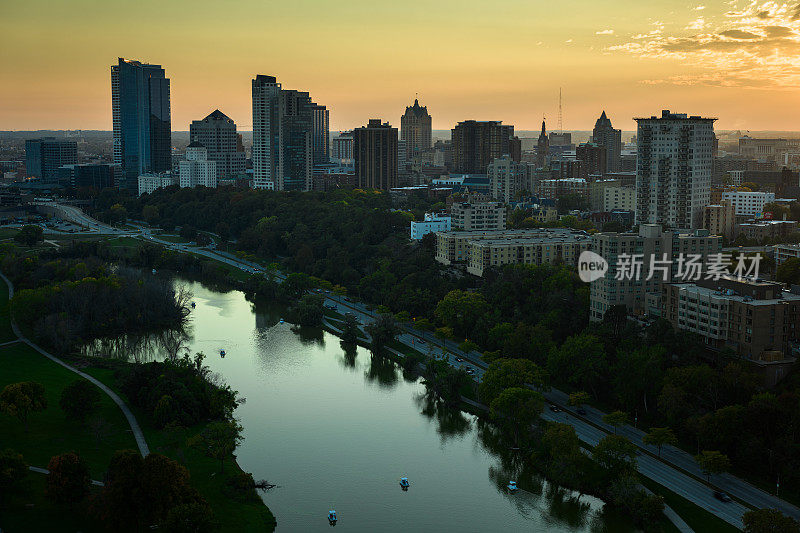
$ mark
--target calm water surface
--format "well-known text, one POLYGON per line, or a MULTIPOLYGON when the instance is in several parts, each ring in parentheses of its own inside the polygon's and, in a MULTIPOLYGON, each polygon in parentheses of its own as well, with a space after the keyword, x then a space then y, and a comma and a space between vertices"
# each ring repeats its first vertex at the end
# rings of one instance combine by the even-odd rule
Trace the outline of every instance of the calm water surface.
POLYGON ((279 324, 280 307, 251 305, 240 291, 216 292, 195 283, 187 283, 197 304, 191 315, 189 348, 207 354, 206 363, 247 400, 236 412, 244 427, 245 440, 237 452, 240 467, 279 486, 261 496, 277 517, 279 531, 328 530, 327 510, 337 510, 339 531, 535 531, 539 532, 632 531, 627 519, 603 511, 603 502, 554 487, 528 471, 523 473, 499 435, 472 416, 440 408, 417 379, 406 375, 389 360, 373 356, 364 348, 345 354, 337 337, 322 331, 294 332, 290 323, 279 324), (510 496, 504 489, 509 479, 516 479, 524 490, 510 496), (403 493, 397 481, 407 474, 411 489, 403 493), (218 357, 221 349, 227 350, 225 359, 218 357))

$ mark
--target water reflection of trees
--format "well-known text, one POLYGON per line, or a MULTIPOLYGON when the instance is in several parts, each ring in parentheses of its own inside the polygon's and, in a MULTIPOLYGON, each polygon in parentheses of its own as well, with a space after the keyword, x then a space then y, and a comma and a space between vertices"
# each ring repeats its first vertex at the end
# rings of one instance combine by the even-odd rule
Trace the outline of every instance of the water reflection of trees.
POLYGON ((380 355, 370 352, 370 362, 369 366, 365 372, 365 377, 368 382, 377 384, 382 388, 392 388, 396 386, 398 379, 397 367, 393 361, 380 355))
POLYGON ((86 356, 117 359, 139 363, 165 359, 178 358, 189 352, 189 348, 191 337, 191 332, 188 326, 176 329, 170 329, 145 335, 126 335, 118 337, 97 339, 82 348, 80 353, 86 356))
POLYGON ((533 519, 539 518, 553 525, 566 526, 572 529, 586 528, 589 524, 593 530, 604 522, 593 513, 590 504, 583 502, 576 493, 547 482, 536 469, 529 451, 516 449, 511 438, 493 424, 480 418, 476 423, 478 440, 482 447, 498 460, 498 464, 489 467, 489 476, 499 493, 506 495, 515 506, 520 515, 533 519), (507 487, 510 480, 516 481, 521 490, 513 495, 508 492, 507 487), (546 512, 540 508, 542 494, 547 508, 546 512))
POLYGON ((414 400, 420 409, 420 413, 431 421, 435 421, 437 434, 439 435, 442 443, 452 438, 462 436, 472 429, 472 423, 462 412, 449 406, 433 392, 426 388, 425 392, 415 395, 414 400))
POLYGON ((358 353, 358 349, 357 345, 346 343, 340 340, 340 345, 343 351, 343 355, 339 360, 341 364, 344 368, 351 369, 355 369, 356 365, 357 357, 358 353))

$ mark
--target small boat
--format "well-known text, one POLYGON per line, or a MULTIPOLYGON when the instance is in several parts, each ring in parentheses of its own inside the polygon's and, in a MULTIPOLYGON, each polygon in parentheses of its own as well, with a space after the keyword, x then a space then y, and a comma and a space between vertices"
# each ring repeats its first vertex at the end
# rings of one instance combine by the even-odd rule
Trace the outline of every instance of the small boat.
POLYGON ((517 485, 515 481, 510 481, 507 486, 508 490, 513 493, 514 491, 515 493, 518 489, 517 485))
POLYGON ((282 318, 280 318, 279 323, 282 324, 284 323, 284 319, 282 318))
POLYGON ((400 481, 399 483, 403 490, 407 490, 408 489, 410 485, 407 477, 401 477, 400 481))
POLYGON ((328 520, 331 525, 335 525, 337 521, 337 517, 336 512, 335 510, 330 510, 328 516, 328 520))
POLYGON ((226 353, 224 349, 222 350, 220 350, 220 355, 223 359, 225 357, 226 353))
POLYGON ((152 271, 151 271, 153 275, 157 274, 157 270, 156 269, 152 269, 152 271))

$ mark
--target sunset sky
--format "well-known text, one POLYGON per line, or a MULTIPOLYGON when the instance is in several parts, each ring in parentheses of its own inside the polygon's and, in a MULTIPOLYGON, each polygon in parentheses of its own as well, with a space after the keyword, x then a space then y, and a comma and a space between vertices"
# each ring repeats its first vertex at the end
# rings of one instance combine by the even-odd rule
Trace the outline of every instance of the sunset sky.
POLYGON ((800 10, 797 3, 746 1, 692 3, 668 0, 573 0, 569 2, 530 0, 358 0, 226 1, 0 0, 0 130, 111 129, 110 67, 120 56, 163 65, 171 82, 172 130, 187 130, 189 122, 219 108, 244 129, 252 128, 250 81, 258 73, 275 75, 285 88, 305 90, 331 110, 331 130, 349 129, 377 116, 399 126, 399 117, 416 93, 432 115, 434 129, 448 129, 461 119, 502 120, 520 129, 537 129, 544 114, 550 127, 556 127, 559 86, 564 92, 564 129, 589 129, 604 108, 616 127, 634 130, 633 116, 657 114, 662 109, 719 117, 717 129, 800 130, 800 10))

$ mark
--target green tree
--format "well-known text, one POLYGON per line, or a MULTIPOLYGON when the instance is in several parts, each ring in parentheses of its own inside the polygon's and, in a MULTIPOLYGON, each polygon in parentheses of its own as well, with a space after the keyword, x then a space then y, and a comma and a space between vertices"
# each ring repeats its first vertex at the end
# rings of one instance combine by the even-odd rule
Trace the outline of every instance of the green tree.
POLYGON ((38 382, 20 382, 7 385, 0 394, 0 412, 16 417, 24 424, 27 432, 28 426, 28 420, 30 413, 42 411, 47 408, 47 401, 44 386, 38 382))
POLYGON ((160 217, 158 207, 154 205, 147 205, 142 208, 142 217, 144 221, 151 225, 157 222, 160 217))
POLYGON ((608 370, 608 364, 606 360, 604 347, 597 336, 583 333, 569 337, 560 348, 553 348, 549 354, 547 367, 550 374, 555 379, 568 383, 573 386, 590 389, 595 397, 597 397, 597 387, 608 370))
POLYGON ((589 394, 584 391, 577 391, 569 394, 568 405, 580 408, 591 400, 589 394))
POLYGON ((224 461, 231 456, 243 439, 242 433, 243 427, 234 420, 229 421, 219 421, 208 424, 204 430, 190 440, 190 445, 198 449, 206 456, 220 461, 221 472, 224 472, 224 461))
POLYGON ((790 517, 783 515, 780 511, 773 509, 748 510, 743 517, 744 533, 800 533, 800 522, 790 517))
POLYGON ((388 314, 380 314, 373 323, 368 324, 365 328, 366 333, 371 337, 371 347, 374 352, 379 352, 400 333, 400 329, 392 315, 388 314))
POLYGON ((493 400, 504 390, 510 388, 525 388, 528 383, 542 389, 547 386, 548 380, 546 373, 533 362, 526 359, 500 359, 491 363, 484 374, 479 387, 479 395, 483 402, 490 405, 493 400))
POLYGON ((127 221, 128 217, 128 213, 127 209, 123 206, 119 203, 112 205, 109 210, 108 217, 110 224, 123 224, 127 221))
POLYGON ((91 482, 88 465, 75 451, 53 456, 48 463, 48 472, 45 493, 49 500, 61 504, 72 504, 82 501, 89 493, 91 482))
POLYGON ((776 275, 776 279, 781 282, 791 284, 800 284, 800 258, 789 258, 783 262, 777 268, 776 275))
POLYGON ((62 391, 59 403, 61 408, 69 418, 82 423, 91 415, 95 414, 99 410, 101 397, 101 392, 95 385, 84 379, 79 379, 66 386, 62 391))
POLYGON ((29 246, 33 246, 38 243, 43 241, 43 230, 40 226, 34 225, 26 225, 21 228, 14 237, 15 240, 20 243, 29 246))
POLYGON ((696 455, 695 459, 703 472, 707 477, 707 482, 710 483, 710 476, 722 473, 726 471, 730 468, 730 462, 727 456, 718 451, 703 450, 700 454, 696 455))
POLYGON ((324 314, 324 300, 322 296, 315 294, 306 294, 301 297, 299 302, 290 308, 289 315, 291 321, 302 326, 316 327, 321 325, 324 314))
POLYGON ((360 334, 359 323, 354 314, 350 313, 346 313, 343 320, 341 338, 344 343, 352 345, 356 344, 360 334))
POLYGON ((204 501, 195 501, 197 502, 186 503, 178 505, 170 509, 163 524, 163 529, 172 533, 210 533, 218 530, 210 505, 204 501))
POLYGON ((672 430, 667 427, 652 427, 649 431, 643 438, 643 442, 644 444, 657 446, 658 452, 658 456, 660 459, 661 452, 663 445, 677 445, 677 439, 672 430))
POLYGON ((490 413, 493 419, 507 426, 514 434, 516 443, 520 443, 520 437, 530 432, 531 425, 538 419, 544 409, 544 399, 541 393, 525 388, 509 388, 504 390, 491 402, 490 413))
POLYGON ((28 472, 28 466, 24 460, 23 456, 10 448, 0 450, 0 505, 2 505, 4 495, 17 492, 22 481, 28 472))
POLYGON ((484 316, 488 309, 488 305, 482 294, 476 292, 453 290, 446 294, 438 304, 435 311, 436 318, 444 324, 452 328, 455 334, 461 337, 467 337, 473 330, 478 320, 484 316))
POLYGON ((635 471, 636 467, 636 455, 637 451, 636 446, 624 437, 616 435, 607 435, 600 440, 593 450, 593 459, 611 474, 612 477, 616 478, 626 473, 631 473, 635 471))
POLYGON ((618 427, 622 426, 628 423, 629 421, 627 413, 620 411, 614 411, 607 414, 602 417, 603 422, 613 427, 615 435, 616 435, 618 427))

